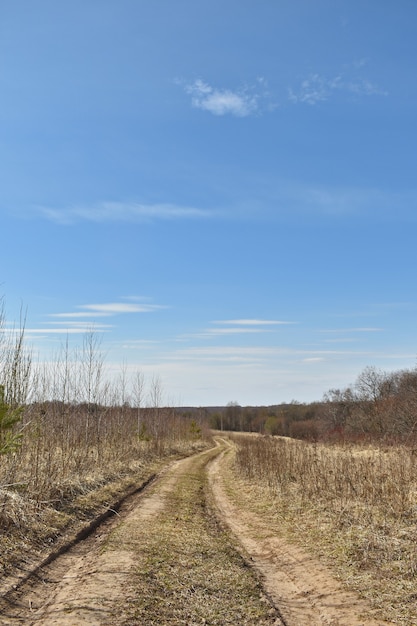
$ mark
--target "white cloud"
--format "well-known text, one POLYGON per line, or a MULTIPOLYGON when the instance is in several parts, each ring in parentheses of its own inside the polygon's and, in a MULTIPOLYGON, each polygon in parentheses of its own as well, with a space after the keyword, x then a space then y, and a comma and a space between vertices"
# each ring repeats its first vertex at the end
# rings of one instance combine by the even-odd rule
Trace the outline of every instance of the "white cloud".
POLYGON ((92 325, 87 323, 74 326, 69 322, 55 327, 35 328, 25 328, 24 330, 26 338, 31 338, 31 336, 39 337, 39 335, 64 334, 64 335, 83 334, 90 332, 92 330, 96 332, 109 332, 113 326, 111 325, 96 324, 92 325))
POLYGON ((117 303, 93 304, 82 305, 78 308, 89 310, 103 314, 114 315, 112 314, 134 313, 141 312, 139 313, 152 312, 166 307, 161 305, 145 304, 117 303))
POLYGON ((235 319, 231 320, 221 320, 212 322, 210 323, 225 325, 223 328, 219 327, 211 328, 206 329, 198 333, 184 336, 186 338, 195 337, 202 338, 242 334, 265 333, 272 332, 271 327, 278 325, 287 325, 297 323, 295 322, 273 320, 251 319, 235 319))
POLYGON ((274 355, 274 350, 269 348, 233 347, 224 347, 215 346, 206 348, 194 347, 179 350, 165 357, 173 361, 228 362, 245 362, 249 360, 252 362, 265 359, 274 355))
POLYGON ((288 95, 290 100, 295 103, 301 102, 313 105, 321 101, 327 100, 329 93, 329 88, 325 79, 316 74, 314 74, 307 79, 303 80, 297 91, 295 91, 290 87, 288 95))
POLYGON ((68 328, 73 328, 75 333, 75 329, 80 329, 84 332, 86 329, 91 330, 92 325, 94 329, 109 329, 115 327, 111 324, 101 324, 97 325, 95 324, 91 325, 91 323, 86 321, 78 321, 66 320, 64 321, 55 321, 49 322, 58 327, 62 327, 64 326, 68 328))
POLYGON ((46 218, 62 224, 67 224, 81 220, 95 222, 124 221, 130 222, 141 221, 150 221, 160 219, 166 220, 185 219, 195 219, 208 218, 214 213, 193 207, 186 207, 167 203, 153 204, 112 202, 105 202, 90 206, 76 206, 64 208, 59 208, 37 207, 41 214, 46 218))
POLYGON ((91 304, 80 305, 76 308, 84 310, 80 311, 62 313, 50 314, 49 317, 62 318, 74 318, 97 317, 112 316, 112 315, 132 313, 146 313, 156 311, 167 307, 163 305, 147 304, 135 304, 119 302, 115 302, 111 303, 91 304))
POLYGON ((358 341, 358 339, 350 338, 333 338, 331 339, 326 339, 325 338, 324 343, 332 343, 336 344, 345 343, 354 343, 358 341))
POLYGON ((104 312, 99 313, 90 311, 90 312, 86 311, 72 312, 59 313, 49 314, 49 317, 60 318, 86 318, 105 317, 109 314, 104 312))
POLYGON ((389 94, 377 85, 366 78, 358 77, 349 77, 339 74, 331 78, 315 73, 304 79, 296 89, 288 88, 288 99, 294 103, 303 103, 313 105, 327 100, 338 92, 342 92, 366 96, 375 96, 373 95, 385 96, 389 94))
MULTIPOLYGON (((255 113, 259 110, 259 99, 262 95, 257 92, 255 88, 250 88, 246 87, 238 90, 222 89, 212 87, 201 79, 197 79, 192 83, 185 86, 185 91, 192 96, 192 105, 197 108, 207 111, 217 116, 222 116, 228 114, 239 117, 246 117, 255 113)), ((258 79, 258 86, 264 85, 265 79, 258 79)))
POLYGON ((179 350, 169 356, 178 360, 225 361, 250 361, 275 359, 277 357, 287 357, 299 360, 303 358, 319 358, 329 357, 367 355, 373 353, 342 350, 325 350, 321 349, 313 350, 307 350, 279 347, 266 347, 262 346, 258 347, 228 346, 211 346, 207 347, 192 347, 179 350))
POLYGON ((49 314, 47 318, 53 318, 54 321, 50 321, 40 328, 25 328, 25 335, 29 338, 38 339, 44 336, 59 334, 71 335, 84 334, 92 331, 97 332, 108 332, 115 327, 111 324, 96 323, 95 318, 111 317, 120 314, 149 313, 163 309, 168 307, 161 305, 143 303, 111 302, 109 303, 103 303, 79 305, 77 308, 82 310, 77 311, 49 314))
POLYGON ((203 337, 222 336, 226 335, 241 334, 258 333, 269 332, 265 330, 260 328, 256 328, 240 327, 234 328, 228 327, 230 328, 212 328, 204 330, 204 331, 196 336, 203 337))
MULTIPOLYGON (((192 106, 217 116, 232 115, 238 117, 245 117, 265 111, 272 111, 277 108, 278 104, 275 97, 269 90, 267 80, 263 77, 258 77, 253 85, 233 89, 215 87, 200 78, 191 83, 186 84, 182 81, 175 81, 183 85, 186 93, 190 95, 192 106)), ((351 94, 357 96, 385 96, 389 93, 361 74, 366 65, 366 59, 344 66, 344 70, 330 77, 317 72, 303 78, 297 86, 290 86, 287 90, 287 97, 291 102, 312 105, 329 100, 338 93, 351 94)))

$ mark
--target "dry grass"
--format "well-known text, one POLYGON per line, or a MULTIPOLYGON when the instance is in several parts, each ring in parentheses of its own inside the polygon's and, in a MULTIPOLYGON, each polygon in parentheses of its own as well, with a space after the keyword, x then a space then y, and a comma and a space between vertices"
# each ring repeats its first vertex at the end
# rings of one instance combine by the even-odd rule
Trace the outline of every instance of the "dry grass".
POLYGON ((106 373, 99 339, 92 330, 86 333, 81 346, 70 349, 68 340, 52 361, 33 365, 31 351, 26 349, 24 339, 24 318, 16 331, 4 333, 5 319, 0 297, 0 579, 5 577, 13 566, 26 564, 29 569, 32 558, 50 552, 62 539, 62 535, 82 522, 101 513, 134 484, 139 484, 170 458, 191 454, 198 445, 207 446, 208 436, 202 436, 203 425, 178 415, 174 409, 162 407, 162 386, 157 376, 147 386, 139 370, 129 384, 126 367, 122 366, 119 375, 112 382, 106 373))
POLYGON ((238 437, 234 438, 238 445, 233 472, 234 489, 230 489, 235 498, 245 499, 245 506, 257 508, 281 532, 318 555, 336 569, 338 576, 349 587, 369 599, 385 618, 403 626, 417 623, 417 498, 416 457, 413 450, 403 447, 384 450, 376 448, 366 449, 349 446, 331 446, 268 438, 238 437))
POLYGON ((99 431, 97 421, 92 422, 90 432, 86 431, 86 416, 82 414, 49 414, 30 416, 21 448, 13 454, 0 456, 0 578, 6 578, 17 566, 28 569, 34 561, 60 545, 66 534, 75 532, 80 525, 109 508, 120 496, 145 480, 170 459, 186 456, 207 445, 207 441, 197 440, 188 431, 189 427, 175 420, 164 437, 139 439, 136 430, 137 426, 135 418, 122 420, 116 409, 112 415, 106 414, 99 431))

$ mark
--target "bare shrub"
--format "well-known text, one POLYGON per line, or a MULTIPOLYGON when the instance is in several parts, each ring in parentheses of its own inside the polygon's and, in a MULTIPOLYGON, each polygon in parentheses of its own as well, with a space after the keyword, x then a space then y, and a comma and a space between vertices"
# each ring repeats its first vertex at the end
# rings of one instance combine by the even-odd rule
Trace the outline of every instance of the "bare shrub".
MULTIPOLYGON (((162 406, 163 389, 161 381, 155 377, 151 381, 149 407, 144 407, 144 377, 138 373, 133 386, 133 397, 129 393, 126 367, 122 365, 119 375, 115 381, 109 381, 99 339, 92 330, 85 335, 81 348, 69 350, 68 340, 51 362, 33 365, 30 352, 24 346, 24 329, 6 333, 4 329, 4 317, 0 314, 0 453, 0 511, 0 528, 16 527, 14 522, 21 507, 21 525, 31 524, 34 528, 46 511, 70 509, 72 503, 77 496, 91 492, 110 481, 133 474, 152 462, 169 455, 188 452, 200 444, 196 440, 196 428, 190 426, 190 420, 177 414, 174 409, 162 406)), ((199 440, 207 434, 199 430, 199 440)))

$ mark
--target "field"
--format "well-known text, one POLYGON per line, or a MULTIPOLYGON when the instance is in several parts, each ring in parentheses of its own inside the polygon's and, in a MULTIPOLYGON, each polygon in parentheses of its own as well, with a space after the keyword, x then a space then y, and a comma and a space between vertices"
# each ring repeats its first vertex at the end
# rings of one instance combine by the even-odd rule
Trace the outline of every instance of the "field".
POLYGON ((284 438, 234 435, 237 449, 233 470, 238 487, 235 492, 241 505, 259 511, 292 542, 302 546, 331 566, 343 583, 366 599, 379 610, 379 614, 397 624, 408 625, 417 623, 416 583, 417 577, 417 453, 413 448, 402 446, 397 447, 313 444, 284 438))
POLYGON ((216 446, 195 440, 183 460, 154 459, 155 480, 133 497, 84 541, 75 541, 57 558, 45 564, 15 590, 10 590, 0 605, 4 625, 29 624, 40 626, 59 624, 151 625, 206 624, 286 625, 381 626, 385 624, 411 625, 417 622, 414 597, 415 569, 415 519, 413 515, 414 465, 412 451, 368 449, 310 444, 293 440, 244 434, 214 433, 216 446))
MULTIPOLYGON (((103 374, 103 359, 93 333, 87 336, 81 353, 71 354, 64 348, 54 363, 34 369, 19 334, 1 343, 2 381, 0 387, 0 584, 2 624, 124 624, 213 624, 373 626, 390 623, 405 626, 417 624, 417 452, 412 445, 359 444, 311 442, 285 437, 210 431, 204 411, 188 414, 163 406, 160 380, 149 381, 145 402, 145 382, 139 371, 129 396, 124 369, 111 385, 103 374)), ((353 405, 381 417, 387 406, 367 402, 353 405)), ((244 416, 234 404, 225 411, 236 425, 244 416)))

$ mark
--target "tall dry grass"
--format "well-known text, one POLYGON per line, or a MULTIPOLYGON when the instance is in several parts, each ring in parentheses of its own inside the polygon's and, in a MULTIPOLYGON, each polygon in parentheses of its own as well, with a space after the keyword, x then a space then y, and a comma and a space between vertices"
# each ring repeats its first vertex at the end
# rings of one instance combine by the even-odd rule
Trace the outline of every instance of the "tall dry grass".
POLYGON ((84 515, 86 511, 108 506, 117 489, 148 476, 157 464, 173 455, 184 455, 205 444, 202 440, 208 436, 208 430, 177 414, 174 408, 163 406, 163 390, 161 382, 156 376, 147 384, 140 371, 130 386, 124 365, 114 380, 110 380, 97 336, 92 332, 86 333, 81 346, 71 350, 67 342, 50 363, 34 363, 31 352, 24 345, 24 323, 15 331, 5 329, 4 315, 0 309, 0 571, 19 554, 52 534, 56 534, 75 517, 84 515))
POLYGON ((154 459, 183 451, 195 439, 188 422, 179 419, 171 409, 160 409, 164 422, 164 431, 152 436, 153 414, 150 410, 143 419, 140 433, 137 432, 136 410, 123 407, 106 407, 98 406, 93 409, 84 406, 60 405, 49 403, 44 405, 31 405, 25 409, 20 427, 24 426, 21 446, 15 452, 0 457, 0 493, 12 490, 27 497, 34 503, 59 504, 78 493, 92 488, 113 477, 125 474, 154 459))
POLYGON ((244 476, 263 482, 277 495, 296 495, 301 504, 306 500, 322 501, 339 511, 354 503, 369 515, 374 515, 378 512, 377 518, 401 519, 417 513, 415 496, 417 487, 417 450, 405 446, 386 448, 355 446, 351 444, 339 445, 314 444, 290 439, 270 437, 240 437, 236 458, 237 466, 244 476))
POLYGON ((267 494, 271 508, 279 519, 279 528, 293 540, 300 542, 329 562, 348 585, 368 598, 395 624, 417 624, 417 450, 406 446, 390 447, 316 444, 276 437, 234 436, 237 446, 234 471, 250 485, 257 487, 260 500, 267 494))

